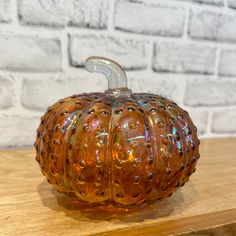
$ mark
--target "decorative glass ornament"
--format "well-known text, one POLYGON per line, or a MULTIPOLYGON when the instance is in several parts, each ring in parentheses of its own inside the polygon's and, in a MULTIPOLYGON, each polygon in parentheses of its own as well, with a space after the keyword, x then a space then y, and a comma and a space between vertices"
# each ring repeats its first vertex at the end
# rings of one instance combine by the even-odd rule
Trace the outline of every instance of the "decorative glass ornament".
POLYGON ((188 181, 189 177, 195 170, 195 166, 199 156, 199 141, 197 137, 197 130, 186 111, 181 108, 174 102, 161 96, 147 93, 133 93, 127 86, 126 74, 119 64, 109 59, 98 57, 91 57, 86 60, 85 67, 89 72, 103 73, 108 78, 108 89, 103 93, 87 93, 71 96, 60 100, 49 108, 42 118, 41 123, 37 131, 37 136, 35 144, 36 152, 36 159, 48 181, 60 192, 65 193, 78 199, 82 204, 94 206, 113 206, 109 209, 122 208, 138 208, 138 206, 168 197, 179 187, 183 185, 188 181))

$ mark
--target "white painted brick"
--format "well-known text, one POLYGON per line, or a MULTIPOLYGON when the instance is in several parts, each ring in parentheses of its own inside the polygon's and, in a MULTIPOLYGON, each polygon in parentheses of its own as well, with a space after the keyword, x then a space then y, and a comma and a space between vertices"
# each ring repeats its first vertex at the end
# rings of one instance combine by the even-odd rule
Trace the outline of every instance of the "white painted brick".
POLYGON ((188 73, 213 74, 216 55, 216 48, 213 47, 203 46, 195 44, 171 42, 156 42, 155 45, 154 50, 153 67, 154 71, 165 72, 188 73))
POLYGON ((236 109, 224 109, 220 111, 213 112, 212 119, 212 126, 211 128, 213 133, 236 133, 236 109))
POLYGON ((191 11, 190 13, 189 26, 189 33, 190 37, 195 38, 200 38, 216 40, 217 35, 217 31, 219 18, 219 14, 214 12, 208 11, 191 11))
POLYGON ((78 75, 72 77, 68 77, 65 82, 65 86, 66 92, 65 96, 69 96, 75 94, 87 93, 92 92, 104 92, 108 87, 108 82, 104 75, 99 74, 95 73, 91 73, 83 71, 80 71, 79 70, 78 75))
POLYGON ((67 5, 67 1, 65 0, 20 0, 18 3, 18 14, 21 21, 21 22, 25 24, 55 26, 64 26, 66 22, 67 5))
POLYGON ((4 109, 12 107, 15 104, 16 94, 14 83, 14 79, 12 77, 8 76, 0 76, 0 109, 4 109))
POLYGON ((150 93, 157 94, 170 99, 174 101, 178 104, 182 104, 182 100, 183 87, 183 80, 182 76, 178 75, 169 75, 157 74, 159 75, 151 76, 150 75, 144 76, 131 76, 129 79, 129 87, 133 92, 144 93, 150 93))
POLYGON ((46 72, 50 72, 59 71, 61 67, 61 56, 60 41, 56 39, 50 39, 35 37, 28 36, 10 35, 0 35, 0 69, 15 71, 23 71, 46 72))
POLYGON ((56 0, 20 0, 18 13, 20 19, 23 24, 36 25, 41 25, 59 27, 65 27, 67 24, 71 26, 91 28, 101 28, 103 29, 107 27, 108 15, 108 0, 56 0))
POLYGON ((234 79, 228 78, 223 78, 215 80, 206 78, 203 78, 199 80, 192 80, 187 82, 187 84, 185 94, 185 98, 184 100, 186 105, 193 106, 220 106, 235 105, 236 103, 236 82, 234 79))
POLYGON ((138 33, 148 34, 155 35, 180 37, 183 33, 185 14, 185 10, 181 7, 163 5, 155 2, 149 3, 144 0, 135 1, 131 0, 118 0, 115 7, 114 19, 115 23, 115 28, 124 31, 138 33))
POLYGON ((202 111, 194 109, 195 110, 191 109, 191 110, 188 109, 189 114, 193 122, 197 128, 197 131, 198 135, 202 135, 206 133, 207 129, 208 117, 208 112, 206 111, 202 111))
POLYGON ((108 0, 70 0, 69 19, 69 25, 73 26, 82 27, 94 28, 98 28, 102 29, 107 28, 108 14, 108 0))
POLYGON ((219 74, 225 76, 236 76, 236 50, 222 50, 220 59, 219 68, 219 74))
POLYGON ((0 147, 5 147, 26 146, 32 146, 36 137, 36 130, 40 122, 40 117, 36 116, 32 116, 30 117, 26 116, 14 115, 0 115, 0 147))
POLYGON ((10 22, 11 18, 10 20, 11 17, 10 16, 10 0, 1 0, 0 3, 0 22, 10 22))
POLYGON ((41 79, 36 78, 34 79, 25 79, 23 83, 22 102, 23 106, 30 109, 37 110, 46 110, 46 108, 53 104, 58 100, 61 98, 65 97, 65 89, 64 84, 65 83, 60 80, 56 80, 50 78, 46 79, 45 78, 41 79))
POLYGON ((221 13, 211 11, 207 10, 193 10, 195 11, 191 11, 190 15, 189 26, 189 33, 190 37, 197 39, 213 40, 227 42, 236 42, 236 15, 231 15, 233 14, 228 15, 221 13))
MULTIPOLYGON (((219 6, 223 6, 224 4, 224 0, 184 0, 190 2, 194 2, 202 4, 206 4, 219 6)), ((179 0, 181 1, 183 0, 179 0)))
POLYGON ((236 16, 235 14, 233 15, 221 15, 219 23, 218 31, 218 35, 217 40, 225 42, 236 42, 236 26, 235 28, 236 22, 236 16))
POLYGON ((72 66, 83 66, 85 61, 89 56, 96 55, 107 57, 116 61, 127 69, 145 69, 147 65, 148 55, 147 48, 148 42, 144 41, 129 39, 121 39, 110 36, 105 36, 99 35, 101 36, 89 35, 80 35, 82 36, 76 35, 78 36, 70 36, 70 62, 72 66))
POLYGON ((228 2, 227 3, 230 8, 232 8, 236 9, 236 0, 228 0, 228 2))

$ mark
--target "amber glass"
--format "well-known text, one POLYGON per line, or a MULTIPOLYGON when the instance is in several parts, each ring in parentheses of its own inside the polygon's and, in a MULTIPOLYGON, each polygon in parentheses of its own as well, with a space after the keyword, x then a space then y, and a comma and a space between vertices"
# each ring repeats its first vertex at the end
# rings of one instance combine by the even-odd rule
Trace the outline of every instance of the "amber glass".
POLYGON ((109 77, 109 89, 104 93, 92 93, 76 95, 62 99, 50 107, 42 118, 41 123, 37 131, 37 136, 35 144, 37 154, 36 159, 39 163, 43 173, 51 184, 59 191, 75 197, 84 204, 101 205, 128 208, 135 208, 144 203, 148 203, 168 197, 179 187, 185 184, 195 169, 196 162, 199 157, 199 141, 197 137, 197 130, 186 111, 170 100, 154 94, 138 93, 133 93, 126 88, 127 79, 122 69, 117 63, 104 58, 92 57, 86 63, 86 67, 89 71, 102 73, 109 77))

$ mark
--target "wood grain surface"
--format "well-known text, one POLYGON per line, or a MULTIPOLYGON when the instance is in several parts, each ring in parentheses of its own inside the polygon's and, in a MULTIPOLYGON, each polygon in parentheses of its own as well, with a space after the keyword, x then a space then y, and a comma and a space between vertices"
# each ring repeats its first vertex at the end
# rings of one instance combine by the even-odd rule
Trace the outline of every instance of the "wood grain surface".
POLYGON ((211 235, 234 235, 236 228, 236 138, 203 140, 200 146, 201 157, 197 166, 197 170, 188 183, 173 194, 173 196, 165 200, 156 203, 136 212, 125 212, 118 214, 114 214, 85 209, 69 198, 53 190, 51 186, 47 183, 38 166, 34 158, 35 154, 33 149, 27 150, 4 150, 0 151, 0 175, 1 179, 0 186, 0 235, 71 235, 123 235, 121 236, 146 235, 204 235, 207 231, 211 235), (225 234, 226 230, 229 234, 225 234))

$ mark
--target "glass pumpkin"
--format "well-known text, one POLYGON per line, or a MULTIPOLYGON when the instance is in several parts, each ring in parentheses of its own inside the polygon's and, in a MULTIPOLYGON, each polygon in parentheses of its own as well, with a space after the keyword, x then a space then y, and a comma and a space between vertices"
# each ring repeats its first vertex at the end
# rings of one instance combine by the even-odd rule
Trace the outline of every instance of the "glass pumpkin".
POLYGON ((176 189, 186 183, 191 175, 195 170, 195 166, 199 156, 199 141, 197 137, 197 130, 186 111, 181 108, 174 102, 161 96, 147 93, 133 93, 127 87, 127 79, 124 71, 119 64, 111 60, 100 57, 91 57, 86 60, 85 67, 89 72, 96 72, 104 74, 108 80, 108 89, 103 93, 87 93, 71 96, 60 100, 49 108, 41 120, 35 144, 36 152, 36 159, 48 181, 59 191, 74 197, 83 204, 97 206, 111 206, 115 208, 135 208, 145 203, 150 203, 171 196, 176 189))

